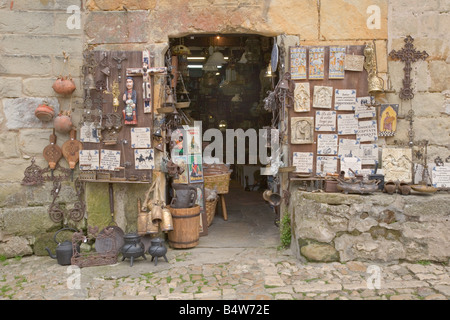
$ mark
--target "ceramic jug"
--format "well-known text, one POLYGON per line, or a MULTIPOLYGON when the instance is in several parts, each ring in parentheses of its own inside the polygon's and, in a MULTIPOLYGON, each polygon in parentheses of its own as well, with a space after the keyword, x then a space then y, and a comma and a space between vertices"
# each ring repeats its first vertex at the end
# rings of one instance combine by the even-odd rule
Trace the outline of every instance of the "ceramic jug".
POLYGON ((175 191, 175 196, 172 200, 170 206, 174 208, 190 208, 194 206, 196 202, 197 196, 197 191, 196 187, 190 185, 182 184, 172 184, 172 186, 175 191))

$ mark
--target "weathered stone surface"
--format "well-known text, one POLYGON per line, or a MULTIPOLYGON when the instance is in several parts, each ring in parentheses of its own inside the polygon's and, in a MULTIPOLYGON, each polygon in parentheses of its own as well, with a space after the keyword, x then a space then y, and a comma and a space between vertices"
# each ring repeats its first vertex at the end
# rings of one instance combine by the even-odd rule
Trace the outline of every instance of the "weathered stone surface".
POLYGON ((0 256, 4 256, 8 258, 12 258, 18 256, 22 256, 31 255, 33 252, 29 244, 28 240, 22 237, 14 236, 8 236, 3 238, 0 242, 0 256))
POLYGON ((386 39, 388 32, 387 18, 388 12, 388 1, 384 0, 367 0, 363 1, 355 0, 340 1, 326 0, 320 1, 320 29, 321 39, 333 40, 348 39, 355 37, 361 39, 386 39), (368 29, 367 22, 372 12, 367 13, 369 6, 376 6, 379 10, 379 14, 380 28, 368 29))
MULTIPOLYGON (((22 79, 17 77, 10 77, 6 78, 1 76, 0 81, 0 98, 13 98, 20 97, 22 94, 22 79)), ((0 69, 1 71, 2 67, 0 64, 0 69)))
POLYGON ((88 15, 85 27, 85 32, 91 43, 140 43, 147 42, 148 36, 148 21, 147 23, 148 11, 119 12, 93 12, 88 15))
POLYGON ((301 247, 300 251, 302 255, 306 257, 309 261, 318 262, 328 262, 339 261, 339 255, 335 248, 328 244, 311 243, 301 247))
POLYGON ((21 155, 18 151, 17 144, 17 133, 13 132, 7 132, 1 135, 0 136, 0 157, 3 158, 17 158, 21 155))
POLYGON ((128 10, 151 10, 155 8, 157 1, 155 0, 124 0, 120 1, 112 0, 92 0, 88 2, 87 6, 89 10, 115 11, 120 10, 125 10, 125 8, 128 10))
POLYGON ((59 111, 59 104, 57 98, 50 98, 46 99, 42 98, 19 98, 15 99, 3 99, 3 111, 5 115, 6 121, 6 127, 11 130, 25 128, 52 128, 53 124, 52 122, 45 123, 41 121, 35 116, 34 112, 37 107, 45 101, 54 107, 56 115, 59 111))
POLYGON ((3 229, 7 231, 9 234, 13 234, 19 236, 24 236, 37 235, 53 227, 55 224, 50 220, 47 207, 14 207, 10 208, 4 208, 0 209, 0 219, 2 222, 3 229))

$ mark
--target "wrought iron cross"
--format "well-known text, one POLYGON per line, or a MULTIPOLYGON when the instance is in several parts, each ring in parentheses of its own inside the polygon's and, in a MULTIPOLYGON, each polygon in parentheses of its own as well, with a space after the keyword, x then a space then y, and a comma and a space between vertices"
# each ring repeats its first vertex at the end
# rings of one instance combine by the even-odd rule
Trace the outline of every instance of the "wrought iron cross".
POLYGON ((392 59, 398 59, 405 63, 405 67, 403 69, 405 73, 405 76, 403 80, 403 87, 400 92, 399 97, 404 100, 411 100, 414 96, 413 90, 411 87, 411 71, 412 69, 411 64, 416 61, 420 59, 425 60, 429 56, 427 52, 423 51, 416 51, 413 44, 414 39, 410 36, 405 37, 405 44, 404 48, 398 51, 393 49, 389 55, 392 59))

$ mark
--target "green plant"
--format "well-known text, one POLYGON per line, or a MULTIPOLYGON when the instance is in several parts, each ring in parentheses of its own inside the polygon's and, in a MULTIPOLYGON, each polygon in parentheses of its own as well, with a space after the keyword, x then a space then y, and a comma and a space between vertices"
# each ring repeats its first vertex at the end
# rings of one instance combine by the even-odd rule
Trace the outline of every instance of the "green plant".
POLYGON ((280 232, 281 248, 287 248, 290 246, 291 242, 291 223, 290 214, 286 211, 281 220, 280 225, 280 232))

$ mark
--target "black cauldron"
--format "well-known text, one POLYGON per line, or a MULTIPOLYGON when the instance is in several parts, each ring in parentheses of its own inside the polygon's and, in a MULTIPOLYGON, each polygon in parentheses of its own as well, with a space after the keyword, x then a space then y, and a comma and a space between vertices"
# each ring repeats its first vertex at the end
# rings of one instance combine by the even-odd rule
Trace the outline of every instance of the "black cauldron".
POLYGON ((152 262, 155 258, 155 265, 156 267, 158 261, 158 257, 164 257, 165 261, 168 262, 168 260, 166 256, 167 250, 167 249, 164 245, 164 241, 160 238, 155 238, 151 240, 151 245, 148 250, 148 252, 152 257, 152 262))
POLYGON ((123 261, 127 258, 131 259, 130 263, 131 268, 133 265, 134 259, 142 256, 146 261, 145 253, 145 249, 140 236, 134 233, 129 233, 125 235, 124 236, 124 244, 121 249, 121 253, 123 257, 122 261, 123 261))

